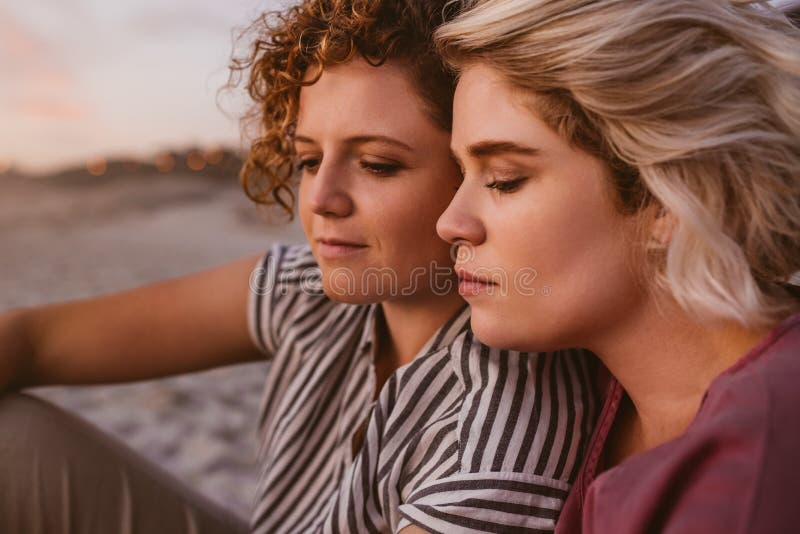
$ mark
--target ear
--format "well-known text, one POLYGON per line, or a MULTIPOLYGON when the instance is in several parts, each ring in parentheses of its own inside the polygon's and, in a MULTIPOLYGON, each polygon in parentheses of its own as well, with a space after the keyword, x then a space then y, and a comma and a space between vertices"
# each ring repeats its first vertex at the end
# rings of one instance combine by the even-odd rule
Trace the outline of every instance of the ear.
POLYGON ((677 224, 677 220, 672 213, 660 206, 653 209, 655 210, 649 228, 649 234, 647 247, 653 249, 660 249, 667 248, 672 240, 677 224))

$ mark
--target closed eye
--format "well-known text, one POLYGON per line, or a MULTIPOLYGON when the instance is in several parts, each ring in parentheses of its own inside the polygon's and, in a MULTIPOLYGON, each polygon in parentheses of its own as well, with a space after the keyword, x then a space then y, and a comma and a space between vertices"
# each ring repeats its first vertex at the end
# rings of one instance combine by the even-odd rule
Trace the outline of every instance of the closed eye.
POLYGON ((316 158, 306 158, 300 160, 297 164, 297 171, 299 172, 308 171, 313 172, 317 170, 320 164, 320 160, 316 158))
POLYGON ((393 175, 400 171, 403 167, 402 165, 393 163, 381 163, 365 161, 361 161, 360 164, 361 168, 375 175, 382 176, 388 176, 393 175))
POLYGON ((487 189, 496 190, 501 193, 511 193, 517 190, 528 178, 524 176, 509 180, 496 180, 486 183, 485 186, 487 189))

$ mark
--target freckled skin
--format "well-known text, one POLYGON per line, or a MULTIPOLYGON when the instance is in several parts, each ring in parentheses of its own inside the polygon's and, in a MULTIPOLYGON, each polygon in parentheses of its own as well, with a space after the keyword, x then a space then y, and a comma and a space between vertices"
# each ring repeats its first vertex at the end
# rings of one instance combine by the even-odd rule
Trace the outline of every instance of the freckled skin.
POLYGON ((420 276, 420 268, 428 268, 432 262, 444 267, 452 267, 449 245, 436 234, 436 221, 451 199, 461 179, 458 169, 449 156, 450 134, 436 126, 425 111, 422 101, 411 86, 406 71, 391 62, 375 68, 360 59, 346 64, 326 69, 316 83, 301 90, 296 136, 298 161, 308 160, 313 164, 303 170, 299 195, 300 220, 323 272, 323 283, 328 294, 339 292, 343 286, 332 278, 339 270, 348 270, 356 284, 351 294, 334 296, 339 301, 362 303, 430 296, 429 276, 420 276), (333 259, 324 257, 315 238, 333 237, 367 245, 359 254, 333 259), (395 288, 364 276, 366 271, 395 273, 395 288), (408 149, 383 141, 352 141, 367 136, 384 136, 407 145, 408 149), (375 173, 365 165, 389 165, 390 172, 375 173), (402 288, 410 288, 409 294, 397 296, 402 288))

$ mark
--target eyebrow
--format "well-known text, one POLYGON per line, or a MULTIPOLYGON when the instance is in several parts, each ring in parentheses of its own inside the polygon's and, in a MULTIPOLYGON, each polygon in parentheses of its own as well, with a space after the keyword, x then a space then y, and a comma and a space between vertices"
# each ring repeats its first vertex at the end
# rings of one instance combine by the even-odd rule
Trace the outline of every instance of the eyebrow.
POLYGON ((538 155, 540 151, 535 148, 522 145, 508 141, 503 141, 487 140, 471 145, 467 147, 467 153, 471 156, 477 158, 503 154, 513 154, 533 156, 538 155))
MULTIPOLYGON (((410 152, 414 152, 414 149, 409 145, 397 139, 391 137, 379 135, 363 135, 350 137, 344 140, 347 144, 363 144, 371 142, 379 142, 395 146, 410 152)), ((318 143, 312 138, 301 135, 295 135, 293 140, 308 143, 318 143)))

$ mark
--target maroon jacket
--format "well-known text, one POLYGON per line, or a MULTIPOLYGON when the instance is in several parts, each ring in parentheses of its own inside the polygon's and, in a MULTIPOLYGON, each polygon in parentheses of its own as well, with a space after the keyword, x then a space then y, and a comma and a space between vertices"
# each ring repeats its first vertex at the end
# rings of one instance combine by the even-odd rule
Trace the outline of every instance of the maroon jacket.
POLYGON ((615 534, 656 532, 712 534, 800 532, 800 314, 796 314, 777 327, 738 362, 711 383, 695 418, 684 434, 653 449, 635 455, 601 474, 597 473, 599 460, 623 393, 620 383, 612 380, 584 464, 565 505, 556 528, 557 533, 615 534))

